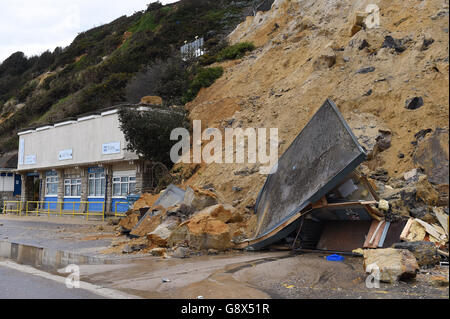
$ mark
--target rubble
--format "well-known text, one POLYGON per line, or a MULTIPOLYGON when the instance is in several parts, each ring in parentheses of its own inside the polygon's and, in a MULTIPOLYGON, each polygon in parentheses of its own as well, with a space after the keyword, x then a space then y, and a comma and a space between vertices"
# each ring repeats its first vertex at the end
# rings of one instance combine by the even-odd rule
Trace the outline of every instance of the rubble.
POLYGON ((369 265, 375 264, 379 268, 380 274, 380 279, 382 282, 395 283, 401 280, 406 279, 415 278, 419 268, 416 258, 409 250, 404 249, 386 248, 387 249, 364 250, 364 269, 370 269, 369 265))
POLYGON ((189 247, 196 249, 214 249, 223 250, 233 247, 231 229, 227 222, 231 219, 234 208, 230 206, 226 206, 219 204, 207 208, 193 215, 191 219, 181 224, 174 230, 169 238, 168 243, 170 246, 174 246, 178 244, 188 244, 189 247))
POLYGON ((199 189, 191 187, 187 187, 183 203, 188 206, 193 208, 196 211, 202 210, 206 207, 214 205, 218 203, 217 195, 210 191, 206 190, 199 189))
POLYGON ((186 247, 180 246, 175 249, 171 256, 174 258, 188 258, 190 255, 190 249, 186 247))
POLYGON ((446 184, 448 189, 449 179, 449 134, 448 129, 436 128, 433 134, 428 135, 420 141, 414 151, 413 156, 414 163, 418 166, 422 167, 428 178, 429 182, 438 185, 446 184))
POLYGON ((404 249, 408 250, 413 253, 418 263, 419 267, 433 267, 438 264, 440 259, 436 247, 433 243, 425 241, 415 241, 413 242, 407 242, 397 243, 393 245, 393 248, 400 249, 404 249))
POLYGON ((124 233, 125 232, 130 232, 135 226, 139 221, 140 215, 139 213, 133 213, 135 212, 128 214, 127 215, 124 219, 123 217, 118 224, 118 226, 122 227, 124 233))

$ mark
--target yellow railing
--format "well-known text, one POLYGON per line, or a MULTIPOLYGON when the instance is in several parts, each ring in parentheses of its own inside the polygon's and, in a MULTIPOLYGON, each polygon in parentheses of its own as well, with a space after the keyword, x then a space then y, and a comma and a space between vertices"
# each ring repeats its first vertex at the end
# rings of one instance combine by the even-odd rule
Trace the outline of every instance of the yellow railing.
POLYGON ((120 204, 124 204, 129 205, 129 203, 127 202, 115 202, 115 209, 114 213, 115 212, 114 216, 117 217, 122 217, 126 216, 126 213, 119 213, 118 210, 118 205, 120 204))
POLYGON ((25 212, 26 216, 33 214, 37 216, 44 215, 51 216, 49 215, 65 216, 69 215, 74 216, 86 216, 88 221, 90 216, 101 216, 104 222, 105 216, 105 202, 89 202, 85 201, 77 202, 60 202, 38 201, 27 201, 25 208, 26 208, 25 212), (90 206, 96 204, 102 204, 102 211, 91 211, 90 206), (71 209, 67 209, 66 206, 71 206, 71 209), (78 204, 78 209, 75 208, 78 204))
POLYGON ((22 209, 22 202, 20 201, 4 201, 3 210, 3 214, 12 213, 18 213, 20 216, 22 209), (13 206, 17 207, 15 209, 9 207, 15 207, 13 206))

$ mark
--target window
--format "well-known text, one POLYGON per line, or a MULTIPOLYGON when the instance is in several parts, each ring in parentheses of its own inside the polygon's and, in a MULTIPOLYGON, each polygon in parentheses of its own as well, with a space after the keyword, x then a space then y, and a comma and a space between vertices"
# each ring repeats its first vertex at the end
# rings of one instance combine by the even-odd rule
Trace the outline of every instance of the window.
POLYGON ((80 197, 81 195, 81 179, 65 179, 65 197, 80 197))
POLYGON ((89 176, 89 196, 102 197, 106 196, 105 195, 105 189, 106 185, 105 174, 103 173, 90 173, 89 176))
POLYGON ((127 196, 128 194, 132 194, 135 192, 136 182, 136 177, 134 176, 129 176, 127 177, 114 177, 113 180, 113 196, 127 196))
POLYGON ((58 179, 57 172, 47 172, 46 175, 46 195, 57 195, 58 193, 58 179))

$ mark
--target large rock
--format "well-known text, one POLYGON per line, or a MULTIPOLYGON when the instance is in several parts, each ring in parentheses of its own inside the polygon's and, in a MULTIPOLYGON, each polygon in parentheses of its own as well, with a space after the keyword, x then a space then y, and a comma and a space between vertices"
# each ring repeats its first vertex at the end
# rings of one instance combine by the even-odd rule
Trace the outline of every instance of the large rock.
POLYGON ((163 101, 161 97, 155 96, 144 96, 146 97, 142 97, 140 104, 157 105, 162 105, 163 103, 163 101))
POLYGON ((387 248, 385 249, 364 250, 364 269, 367 269, 367 266, 374 264, 379 268, 380 274, 380 280, 384 282, 393 283, 397 282, 398 280, 405 279, 414 278, 419 270, 419 267, 416 259, 412 253, 408 250, 404 249, 387 248))
POLYGON ((313 64, 314 70, 325 70, 332 67, 336 62, 336 55, 333 50, 329 47, 328 47, 320 53, 318 57, 314 62, 313 64))
POLYGON ((412 252, 416 259, 420 267, 431 267, 435 265, 440 261, 439 256, 437 252, 437 249, 434 243, 425 241, 417 241, 413 242, 403 242, 394 244, 392 248, 401 249, 406 249, 411 252, 412 252))
POLYGON ((439 201, 439 194, 433 187, 429 182, 426 176, 424 175, 423 175, 419 177, 419 180, 416 185, 416 197, 419 201, 419 199, 428 205, 433 206, 437 205, 439 201))
POLYGON ((118 225, 122 227, 125 231, 131 231, 139 221, 140 215, 139 213, 132 213, 121 219, 118 225))
POLYGON ((449 184, 449 134, 447 129, 437 128, 432 135, 429 135, 418 144, 413 156, 414 162, 422 167, 427 175, 430 182, 434 184, 449 184))
POLYGON ((147 235, 148 240, 160 247, 166 247, 167 245, 167 241, 169 238, 172 232, 179 224, 180 223, 178 218, 174 217, 170 217, 166 219, 166 220, 156 227, 156 229, 149 233, 147 235))
POLYGON ((173 246, 180 244, 186 244, 195 249, 211 249, 224 250, 232 247, 233 243, 231 242, 232 236, 232 230, 227 223, 232 218, 234 209, 235 208, 219 204, 200 211, 187 221, 181 224, 174 230, 168 240, 168 245, 173 246))
POLYGON ((197 211, 204 209, 206 207, 214 205, 218 203, 217 196, 212 192, 207 190, 203 190, 195 188, 187 187, 184 199, 184 204, 191 207, 197 211))

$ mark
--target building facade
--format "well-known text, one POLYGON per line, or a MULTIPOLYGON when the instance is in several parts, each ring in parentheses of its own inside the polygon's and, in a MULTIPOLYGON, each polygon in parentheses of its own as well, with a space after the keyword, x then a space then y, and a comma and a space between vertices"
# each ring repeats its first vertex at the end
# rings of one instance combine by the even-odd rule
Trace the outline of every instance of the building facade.
MULTIPOLYGON (((21 176, 21 197, 22 207, 26 207, 26 202, 39 202, 46 209, 60 209, 81 212, 88 210, 92 212, 123 212, 128 210, 127 195, 138 195, 142 192, 146 163, 136 154, 126 150, 126 141, 119 122, 118 107, 105 110, 101 112, 53 124, 29 129, 19 132, 19 146, 17 171, 21 176)), ((146 108, 140 107, 138 111, 146 111, 146 108)))
POLYGON ((3 206, 3 201, 11 201, 16 200, 19 195, 20 197, 21 187, 21 177, 14 172, 16 168, 17 160, 17 152, 10 152, 0 156, 0 206, 4 207, 3 206))

